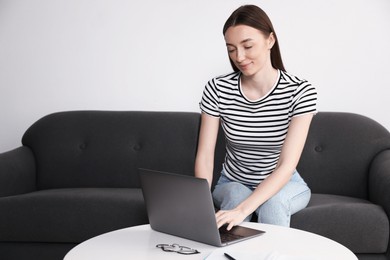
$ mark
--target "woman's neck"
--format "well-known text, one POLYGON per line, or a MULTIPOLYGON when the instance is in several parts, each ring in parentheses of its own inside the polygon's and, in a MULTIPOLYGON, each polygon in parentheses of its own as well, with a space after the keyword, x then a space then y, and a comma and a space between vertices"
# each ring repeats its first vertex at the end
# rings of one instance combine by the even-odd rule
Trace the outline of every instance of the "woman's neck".
POLYGON ((251 100, 256 100, 260 99, 266 95, 272 89, 276 82, 278 77, 278 70, 272 67, 269 69, 260 71, 253 75, 249 76, 241 75, 241 88, 247 98, 251 100))

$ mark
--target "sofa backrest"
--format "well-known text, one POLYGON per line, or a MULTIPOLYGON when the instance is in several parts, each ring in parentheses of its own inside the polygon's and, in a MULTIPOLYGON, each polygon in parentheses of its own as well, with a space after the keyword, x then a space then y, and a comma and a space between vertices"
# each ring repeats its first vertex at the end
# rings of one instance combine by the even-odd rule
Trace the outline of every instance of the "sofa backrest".
POLYGON ((368 178, 368 173, 370 165, 375 155, 386 149, 390 149, 390 136, 389 131, 375 121, 364 116, 350 113, 332 112, 319 112, 313 119, 303 153, 297 169, 304 178, 312 190, 312 192, 330 194, 351 196, 361 198, 367 198, 368 178))
POLYGON ((37 171, 37 184, 39 189, 75 187, 139 187, 138 167, 193 175, 194 165, 200 121, 200 113, 178 112, 152 112, 130 111, 72 111, 55 113, 44 117, 32 125, 25 133, 22 139, 23 145, 30 147, 35 155, 37 171))
MULTIPOLYGON (((51 114, 39 120, 30 127, 23 136, 22 143, 31 148, 35 156, 37 171, 37 185, 39 189, 77 187, 139 187, 138 167, 184 174, 193 175, 200 122, 200 114, 187 112, 152 112, 130 111, 70 111, 51 114)), ((322 193, 367 198, 368 172, 372 158, 381 151, 390 148, 390 136, 389 131, 373 120, 358 114, 334 112, 319 112, 313 119, 305 147, 297 169, 309 185, 313 193, 322 193)), ((214 168, 214 184, 218 180, 225 154, 225 144, 222 129, 220 129, 216 150, 214 168)))

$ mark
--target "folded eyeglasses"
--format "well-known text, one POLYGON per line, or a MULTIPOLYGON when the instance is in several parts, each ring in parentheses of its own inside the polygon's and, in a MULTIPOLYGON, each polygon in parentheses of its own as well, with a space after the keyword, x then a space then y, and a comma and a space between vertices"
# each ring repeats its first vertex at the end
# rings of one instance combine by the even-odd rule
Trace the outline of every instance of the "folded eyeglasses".
POLYGON ((189 255, 201 253, 198 250, 190 248, 185 246, 180 246, 179 244, 173 243, 175 244, 157 244, 156 247, 161 249, 166 252, 174 252, 185 255, 189 255))

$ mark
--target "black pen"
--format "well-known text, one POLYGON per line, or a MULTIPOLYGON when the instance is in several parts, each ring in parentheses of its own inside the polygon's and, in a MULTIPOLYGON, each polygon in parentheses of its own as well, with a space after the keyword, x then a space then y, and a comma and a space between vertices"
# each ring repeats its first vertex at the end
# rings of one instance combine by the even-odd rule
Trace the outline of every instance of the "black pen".
POLYGON ((224 253, 224 257, 225 256, 230 260, 236 260, 236 259, 229 255, 230 254, 224 253))

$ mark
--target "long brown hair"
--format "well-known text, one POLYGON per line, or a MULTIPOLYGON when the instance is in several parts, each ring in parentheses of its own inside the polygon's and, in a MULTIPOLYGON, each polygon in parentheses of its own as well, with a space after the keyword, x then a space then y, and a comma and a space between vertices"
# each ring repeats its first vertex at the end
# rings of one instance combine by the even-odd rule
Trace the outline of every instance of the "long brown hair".
MULTIPOLYGON (((235 10, 227 20, 223 28, 223 36, 230 27, 238 25, 246 25, 254 28, 259 30, 263 33, 268 37, 272 33, 274 34, 275 42, 271 50, 271 62, 272 66, 276 69, 285 70, 281 56, 280 50, 276 33, 270 20, 268 16, 262 9, 257 6, 253 5, 244 5, 235 10)), ((234 64, 230 58, 230 62, 235 72, 239 70, 234 64)))

